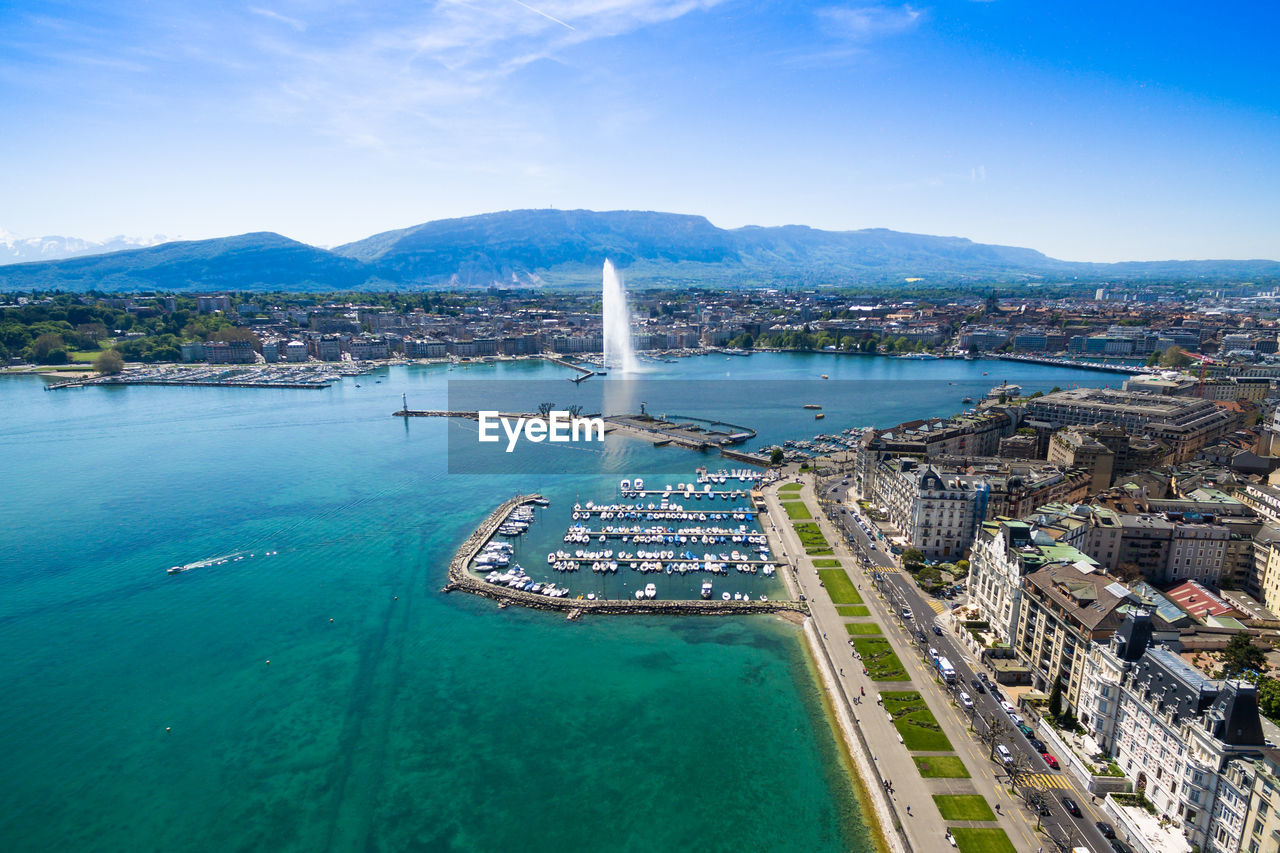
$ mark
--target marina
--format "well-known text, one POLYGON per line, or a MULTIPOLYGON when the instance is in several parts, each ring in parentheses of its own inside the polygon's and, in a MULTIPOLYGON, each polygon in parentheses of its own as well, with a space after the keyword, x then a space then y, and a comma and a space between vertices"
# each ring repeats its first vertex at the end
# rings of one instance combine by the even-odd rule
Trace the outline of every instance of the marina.
POLYGON ((356 362, 315 364, 231 366, 220 365, 170 366, 147 368, 132 368, 115 375, 106 375, 49 384, 44 388, 49 391, 97 386, 124 386, 128 385, 308 389, 324 389, 344 378, 363 375, 377 368, 362 366, 356 362))

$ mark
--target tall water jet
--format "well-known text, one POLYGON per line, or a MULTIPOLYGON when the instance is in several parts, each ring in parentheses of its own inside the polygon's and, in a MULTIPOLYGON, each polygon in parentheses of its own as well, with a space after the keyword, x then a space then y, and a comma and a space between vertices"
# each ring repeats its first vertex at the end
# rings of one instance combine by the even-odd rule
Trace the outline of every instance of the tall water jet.
POLYGON ((638 367, 631 335, 630 317, 625 288, 612 263, 606 258, 603 268, 603 361, 606 369, 619 370, 624 373, 635 372, 638 367))

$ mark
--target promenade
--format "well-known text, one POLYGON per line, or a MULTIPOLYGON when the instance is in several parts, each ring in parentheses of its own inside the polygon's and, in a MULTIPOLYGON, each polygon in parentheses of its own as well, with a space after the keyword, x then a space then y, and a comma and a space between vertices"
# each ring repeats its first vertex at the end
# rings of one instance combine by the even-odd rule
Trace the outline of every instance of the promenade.
POLYGON ((949 849, 948 830, 971 830, 985 835, 1001 828, 1018 851, 1036 851, 1044 842, 1027 822, 1022 804, 1001 785, 983 747, 969 733, 968 724, 906 636, 839 533, 822 512, 812 485, 806 481, 797 492, 793 484, 787 498, 801 502, 832 547, 832 556, 808 556, 779 496, 780 483, 764 489, 768 517, 762 521, 777 556, 784 556, 792 568, 783 573, 794 595, 805 595, 812 619, 806 621, 806 638, 831 696, 835 711, 871 803, 891 849, 922 851, 949 849), (910 751, 888 713, 878 702, 881 692, 910 691, 917 691, 952 746, 947 751, 910 751), (851 649, 850 639, 872 634, 852 634, 846 626, 855 622, 866 626, 855 631, 880 631, 903 665, 908 681, 874 681, 851 649), (859 595, 866 610, 844 606, 845 614, 861 613, 865 616, 842 615, 817 572, 836 561, 859 595), (933 795, 967 795, 971 801, 976 793, 993 809, 990 820, 945 820, 933 795), (917 762, 942 757, 963 762, 967 776, 923 778, 917 762), (892 782, 892 793, 883 785, 892 782))

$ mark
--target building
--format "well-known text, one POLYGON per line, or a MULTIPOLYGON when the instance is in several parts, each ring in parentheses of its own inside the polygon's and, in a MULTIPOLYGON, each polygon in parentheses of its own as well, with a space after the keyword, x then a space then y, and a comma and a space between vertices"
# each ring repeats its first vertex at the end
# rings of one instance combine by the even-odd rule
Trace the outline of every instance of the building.
POLYGON ((971 604, 976 605, 981 618, 987 620, 997 637, 1014 638, 1019 623, 1024 576, 1052 564, 1081 564, 1092 569, 1096 565, 1089 557, 1070 545, 1061 544, 1032 523, 1002 518, 982 524, 972 547, 968 583, 971 604))
MULTIPOLYGON (((1265 747, 1257 757, 1249 756, 1236 759, 1230 762, 1224 774, 1235 788, 1247 792, 1237 849, 1243 853, 1277 853, 1280 849, 1280 750, 1265 747)), ((1211 825, 1210 837, 1215 836, 1211 825)))
POLYGON ((1179 462, 1193 458, 1198 450, 1216 442, 1239 425, 1238 417, 1206 400, 1109 389, 1078 388, 1055 392, 1028 401, 1026 407, 1027 417, 1049 423, 1054 428, 1110 423, 1130 433, 1145 435, 1164 444, 1169 450, 1170 461, 1179 462))
POLYGON ((1009 412, 1001 410, 962 416, 905 422, 887 430, 868 432, 863 438, 858 448, 855 464, 855 491, 867 498, 875 491, 876 464, 883 460, 900 456, 911 456, 923 459, 929 459, 945 455, 983 457, 996 455, 1001 438, 1014 434, 1018 423, 1009 412))
POLYGON ((181 355, 183 362, 191 363, 205 361, 205 349, 203 341, 195 340, 197 341, 184 341, 181 345, 181 355))
POLYGON ((1234 759, 1260 756, 1264 741, 1255 687, 1243 682, 1211 680, 1171 650, 1153 642, 1154 625, 1149 611, 1138 608, 1129 611, 1112 637, 1091 644, 1086 661, 1079 718, 1088 732, 1162 816, 1178 822, 1191 845, 1199 849, 1235 853, 1243 822, 1238 792, 1246 786, 1224 772, 1234 759))
POLYGON ((1115 461, 1115 453, 1100 441, 1084 432, 1074 429, 1063 429, 1053 434, 1050 440, 1047 457, 1048 461, 1068 467, 1080 468, 1090 472, 1090 492, 1096 494, 1110 488, 1115 461))
POLYGON ((1023 577, 1020 608, 1011 643, 1018 658, 1031 670, 1033 687, 1051 695, 1056 684, 1062 688, 1063 708, 1079 713, 1086 659, 1091 643, 1109 638, 1120 625, 1123 617, 1121 606, 1137 603, 1137 598, 1129 589, 1105 574, 1088 558, 1076 551, 1079 557, 1069 562, 1065 560, 1046 563, 1023 577))
POLYGON ((432 339, 405 339, 404 346, 406 356, 410 358, 444 358, 447 354, 447 344, 443 341, 432 339))
POLYGON ((229 296, 223 295, 217 295, 213 296, 196 296, 197 308, 197 312, 201 314, 220 312, 229 313, 231 309, 231 305, 229 296))
POLYGON ((284 357, 287 362, 294 363, 299 363, 307 361, 308 357, 308 349, 306 344, 300 341, 293 340, 285 343, 283 347, 284 357))
POLYGON ((212 364, 253 364, 256 360, 256 352, 252 342, 247 340, 215 341, 205 341, 204 348, 206 360, 212 364))

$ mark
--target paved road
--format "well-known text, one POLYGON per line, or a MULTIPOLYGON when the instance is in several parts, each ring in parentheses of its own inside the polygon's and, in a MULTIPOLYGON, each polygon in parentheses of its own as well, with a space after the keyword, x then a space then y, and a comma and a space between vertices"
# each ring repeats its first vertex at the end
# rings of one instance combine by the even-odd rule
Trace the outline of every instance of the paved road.
MULTIPOLYGON (((855 502, 841 501, 849 487, 839 477, 818 485, 824 500, 840 503, 830 506, 830 515, 837 521, 851 550, 860 556, 875 585, 892 605, 893 619, 911 638, 919 654, 931 648, 954 665, 958 678, 950 692, 958 699, 963 690, 974 704, 968 715, 973 726, 982 732, 991 720, 1002 733, 999 739, 1015 755, 1014 766, 1022 771, 1014 782, 1024 798, 1037 793, 1049 814, 1024 804, 1027 813, 1037 816, 1050 841, 1063 851, 1082 845, 1097 853, 1111 853, 1111 846, 1094 825, 1094 821, 1108 819, 1088 793, 1080 790, 1071 774, 1052 770, 1026 737, 1018 730, 998 702, 1007 698, 997 686, 983 682, 983 693, 978 693, 979 670, 965 645, 947 628, 956 628, 948 617, 934 615, 938 600, 924 595, 907 574, 898 572, 893 557, 877 547, 877 540, 867 534, 863 526, 875 529, 860 513, 855 502), (1062 802, 1063 796, 1070 796, 1081 808, 1082 818, 1073 817, 1062 802), (902 616, 904 609, 912 613, 909 619, 902 616), (916 632, 924 634, 921 642, 916 632)), ((1012 780, 1003 765, 989 760, 993 776, 1008 787, 1012 780)), ((984 743, 982 753, 990 754, 984 743)))

